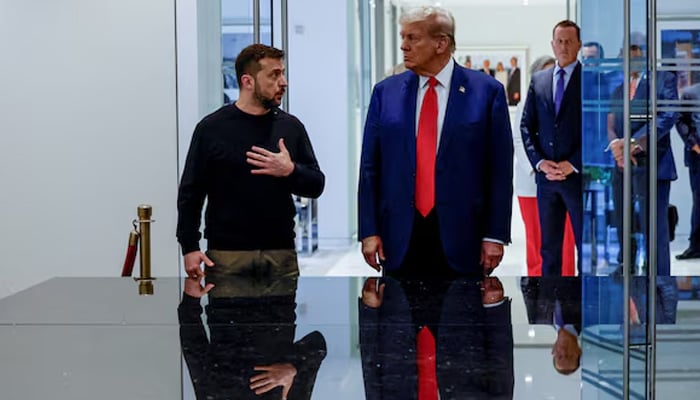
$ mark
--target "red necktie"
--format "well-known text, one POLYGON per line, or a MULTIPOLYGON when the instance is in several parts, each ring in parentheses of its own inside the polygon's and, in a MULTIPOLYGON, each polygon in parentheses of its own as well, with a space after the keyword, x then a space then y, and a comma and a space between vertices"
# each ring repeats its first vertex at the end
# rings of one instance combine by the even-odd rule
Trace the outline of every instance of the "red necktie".
POLYGON ((632 77, 630 84, 630 100, 633 100, 635 96, 638 83, 638 78, 636 77, 632 77))
POLYGON ((424 217, 427 216, 434 206, 435 198, 435 165, 437 145, 437 122, 438 108, 437 95, 435 87, 438 83, 435 77, 430 77, 428 81, 429 86, 424 96, 420 112, 418 128, 416 151, 416 189, 415 196, 416 208, 424 217))
POLYGON ((428 327, 422 327, 417 335, 417 360, 418 382, 418 400, 438 400, 438 392, 436 372, 436 346, 435 339, 428 327))

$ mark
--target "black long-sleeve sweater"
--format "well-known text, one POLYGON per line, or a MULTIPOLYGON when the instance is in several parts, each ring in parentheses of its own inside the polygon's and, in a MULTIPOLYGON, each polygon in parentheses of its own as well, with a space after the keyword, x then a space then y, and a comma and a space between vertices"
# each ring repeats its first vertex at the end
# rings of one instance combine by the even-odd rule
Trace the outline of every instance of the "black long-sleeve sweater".
POLYGON ((205 198, 207 201, 204 236, 208 241, 208 249, 226 250, 294 249, 294 216, 296 212, 291 194, 315 198, 323 192, 325 178, 319 167, 306 131, 303 125, 297 118, 278 109, 273 109, 265 115, 257 116, 245 113, 234 105, 221 108, 203 119, 197 126, 193 135, 179 188, 177 236, 184 254, 199 249, 201 213, 205 198), (295 167, 291 175, 283 178, 250 174, 253 167, 246 162, 246 154, 254 145, 279 153, 278 142, 282 137, 295 167))
POLYGON ((278 387, 263 395, 256 395, 250 388, 250 378, 258 373, 252 367, 281 363, 290 363, 297 369, 287 400, 307 400, 311 398, 318 371, 327 351, 326 340, 320 332, 314 331, 295 342, 294 338, 296 333, 295 294, 284 296, 273 296, 254 298, 210 298, 206 310, 209 338, 201 318, 202 310, 199 299, 184 294, 178 309, 182 353, 188 367, 197 399, 213 399, 264 400, 281 398, 282 388, 278 387))

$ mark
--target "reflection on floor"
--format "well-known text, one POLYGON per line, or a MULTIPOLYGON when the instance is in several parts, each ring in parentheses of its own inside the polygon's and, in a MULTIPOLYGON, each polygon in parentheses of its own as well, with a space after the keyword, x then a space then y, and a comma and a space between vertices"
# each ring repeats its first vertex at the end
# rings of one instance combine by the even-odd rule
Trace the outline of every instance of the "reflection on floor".
MULTIPOLYGON (((524 235, 521 224, 513 223, 513 243, 507 247, 503 261, 494 274, 502 278, 505 292, 513 299, 512 308, 515 349, 515 399, 620 399, 622 375, 622 349, 620 342, 619 325, 601 327, 600 334, 584 344, 584 356, 581 369, 570 376, 559 375, 552 369, 551 346, 556 336, 552 327, 528 325, 524 302, 519 287, 519 277, 526 273, 524 235)), ((657 381, 657 398, 693 399, 700 390, 700 361, 694 355, 700 347, 700 301, 689 300, 699 292, 692 289, 680 292, 677 324, 658 328, 657 381)), ((322 249, 312 256, 299 258, 301 273, 305 276, 371 276, 377 273, 364 263, 358 243, 345 248, 332 250, 322 249)), ((700 275, 700 260, 677 261, 674 256, 682 252, 687 246, 687 236, 680 235, 671 243, 672 273, 677 276, 700 275)), ((644 394, 644 345, 634 349, 635 360, 632 364, 632 399, 644 394)), ((343 371, 334 371, 330 362, 322 372, 331 381, 342 378, 343 371)), ((600 268, 599 276, 610 269, 600 268)))
MULTIPOLYGON (((195 399, 191 385, 181 383, 180 345, 175 308, 181 293, 181 282, 173 277, 156 281, 156 296, 138 297, 133 280, 116 278, 57 278, 0 300, 0 351, 0 399, 29 400, 49 397, 58 400, 146 398, 150 399, 179 398, 180 390, 184 390, 184 399, 195 399)), ((582 367, 572 375, 562 376, 553 369, 551 351, 556 335, 552 325, 529 325, 519 278, 525 272, 523 235, 519 224, 514 224, 514 243, 507 248, 503 263, 494 273, 501 278, 505 293, 511 300, 514 352, 515 399, 620 399, 622 368, 621 326, 612 324, 590 326, 584 330, 582 367)), ((328 354, 318 373, 313 399, 355 400, 364 398, 363 377, 356 330, 350 329, 357 321, 357 301, 362 278, 377 274, 364 264, 357 243, 342 249, 322 249, 312 256, 300 258, 301 279, 297 297, 297 332, 323 331, 328 345, 328 354)), ((657 327, 657 399, 692 399, 700 392, 700 301, 692 300, 693 290, 681 293, 676 324, 657 327)), ((639 334, 642 324, 633 337, 639 342, 632 348, 632 399, 644 398, 647 348, 639 334)), ((674 261, 673 273, 700 275, 700 261, 674 261)), ((672 243, 672 255, 681 252, 687 243, 686 238, 680 237, 672 243)), ((609 297, 601 296, 599 300, 616 303, 609 297)))

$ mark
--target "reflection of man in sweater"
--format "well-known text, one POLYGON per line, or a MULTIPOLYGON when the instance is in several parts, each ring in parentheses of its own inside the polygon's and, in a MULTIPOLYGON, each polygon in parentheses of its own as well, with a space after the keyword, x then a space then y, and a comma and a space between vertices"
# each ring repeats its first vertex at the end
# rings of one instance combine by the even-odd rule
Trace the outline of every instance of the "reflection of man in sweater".
POLYGON ((296 326, 295 297, 297 286, 297 278, 270 279, 258 273, 231 275, 220 281, 218 286, 221 296, 209 296, 209 303, 206 307, 208 334, 204 327, 200 298, 214 287, 211 283, 204 287, 196 279, 188 278, 184 279, 184 294, 178 309, 182 353, 187 365, 197 399, 275 400, 282 398, 290 400, 310 400, 319 368, 326 355, 326 343, 322 333, 314 331, 295 341, 296 326))
POLYGON ((236 59, 235 67, 240 90, 240 97, 234 104, 223 107, 204 118, 197 126, 193 135, 179 189, 177 237, 182 249, 187 275, 194 278, 203 278, 201 263, 205 263, 210 277, 225 269, 230 272, 251 266, 288 265, 292 270, 284 273, 298 274, 294 236, 294 222, 295 208, 291 194, 308 197, 318 197, 323 190, 325 178, 318 165, 305 128, 298 119, 277 108, 288 85, 284 75, 283 51, 259 43, 244 48, 236 59), (199 249, 201 212, 206 198, 207 202, 204 236, 208 241, 208 250, 206 255, 199 249))
MULTIPOLYGON (((689 168, 690 185, 692 193, 692 201, 691 228, 689 240, 689 247, 680 254, 675 256, 677 260, 695 259, 700 258, 700 112, 688 111, 681 113, 679 121, 676 126, 679 133, 685 143, 684 162, 685 166, 689 168)), ((684 89, 681 97, 684 102, 686 107, 690 106, 697 107, 700 100, 700 84, 696 84, 684 89)))

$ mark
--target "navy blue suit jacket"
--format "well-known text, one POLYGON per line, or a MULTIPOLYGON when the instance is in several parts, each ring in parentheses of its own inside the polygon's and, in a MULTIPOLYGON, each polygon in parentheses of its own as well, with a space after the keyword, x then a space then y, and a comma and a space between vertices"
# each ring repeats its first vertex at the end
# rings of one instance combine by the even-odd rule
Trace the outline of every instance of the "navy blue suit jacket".
MULTIPOLYGON (((679 112, 657 112, 658 180, 677 180, 677 173, 672 152, 670 134, 671 129, 677 122, 679 118, 679 112)), ((677 78, 674 72, 660 71, 657 75, 657 100, 678 100, 677 78)), ((648 112, 649 82, 647 74, 643 74, 639 82, 631 103, 631 114, 644 114, 648 112)), ((614 91, 611 97, 614 116, 614 134, 619 138, 624 137, 622 100, 623 96, 623 86, 619 85, 614 91)), ((632 136, 638 140, 647 137, 649 125, 646 121, 632 121, 631 126, 632 136)), ((644 156, 635 156, 640 160, 644 156)))
MULTIPOLYGON (((678 132, 685 144, 684 165, 688 167, 696 163, 700 160, 700 156, 691 149, 695 144, 700 145, 700 132, 698 128, 700 125, 700 112, 694 112, 690 111, 681 113, 676 126, 678 132)), ((680 98, 687 103, 700 101, 700 84, 695 84, 684 89, 680 98)), ((697 107, 697 104, 688 104, 688 106, 697 107)))
MULTIPOLYGON (((513 146, 505 91, 502 85, 491 77, 478 71, 469 70, 455 63, 436 161, 435 198, 441 241, 450 266, 460 272, 480 272, 481 239, 490 238, 509 243, 512 202, 513 146)), ((388 270, 399 269, 406 254, 411 236, 415 211, 416 131, 416 114, 419 77, 410 70, 381 81, 375 86, 368 111, 363 140, 358 193, 359 239, 379 234, 383 242, 385 255, 384 267, 388 270)))
MULTIPOLYGON (((436 341, 436 370, 441 399, 479 400, 486 399, 499 400, 509 400, 513 398, 514 383, 513 340, 510 299, 505 299, 503 304, 490 308, 483 308, 479 282, 467 279, 460 279, 451 283, 444 294, 441 308, 432 311, 439 316, 436 341)), ((382 278, 385 285, 381 307, 369 308, 359 299, 360 346, 366 398, 374 400, 417 400, 416 334, 417 330, 410 306, 411 301, 399 281, 391 278, 382 278)))
MULTIPOLYGON (((559 113, 555 113, 555 105, 553 95, 553 67, 536 73, 532 77, 525 104, 520 128, 524 145, 530 162, 534 169, 541 160, 550 160, 555 162, 568 161, 580 172, 582 171, 581 142, 582 111, 581 98, 581 67, 580 62, 575 68, 566 87, 559 113)), ((544 173, 538 172, 536 179, 538 183, 547 182, 544 173)))

